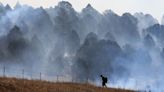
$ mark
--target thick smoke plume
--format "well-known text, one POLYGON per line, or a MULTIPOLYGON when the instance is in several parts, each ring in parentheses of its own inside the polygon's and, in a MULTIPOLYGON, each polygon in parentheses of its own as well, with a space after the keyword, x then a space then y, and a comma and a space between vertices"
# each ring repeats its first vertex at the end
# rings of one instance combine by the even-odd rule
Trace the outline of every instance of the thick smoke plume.
POLYGON ((164 86, 164 67, 164 25, 159 24, 157 20, 150 15, 149 14, 137 13, 133 15, 129 13, 125 13, 121 16, 118 15, 111 10, 107 10, 102 14, 97 11, 89 4, 80 12, 76 12, 72 6, 69 2, 61 1, 56 7, 50 8, 45 9, 41 7, 36 9, 32 7, 24 5, 17 4, 12 10, 9 5, 3 6, 1 3, 0 8, 0 64, 9 68, 17 68, 17 67, 26 69, 27 72, 37 72, 42 71, 46 76, 64 75, 73 78, 77 81, 84 82, 87 80, 91 82, 99 82, 99 75, 104 74, 102 75, 108 76, 110 82, 109 83, 110 86, 119 86, 124 87, 144 90, 149 89, 160 92, 164 90, 163 86, 164 86))

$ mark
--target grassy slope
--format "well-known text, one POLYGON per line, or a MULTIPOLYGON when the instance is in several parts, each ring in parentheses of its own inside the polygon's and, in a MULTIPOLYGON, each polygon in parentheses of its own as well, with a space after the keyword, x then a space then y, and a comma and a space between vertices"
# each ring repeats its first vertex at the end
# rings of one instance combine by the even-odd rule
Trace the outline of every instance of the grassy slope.
POLYGON ((120 89, 106 88, 97 87, 92 85, 83 84, 69 83, 55 83, 43 81, 31 80, 26 80, 11 78, 0 78, 0 92, 135 92, 133 91, 120 89))

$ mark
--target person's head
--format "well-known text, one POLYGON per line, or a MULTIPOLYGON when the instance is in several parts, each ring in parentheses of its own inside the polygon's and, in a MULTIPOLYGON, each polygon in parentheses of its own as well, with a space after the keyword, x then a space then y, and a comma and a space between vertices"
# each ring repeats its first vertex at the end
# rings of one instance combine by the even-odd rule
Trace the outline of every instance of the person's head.
POLYGON ((100 77, 103 77, 103 75, 100 75, 100 77))

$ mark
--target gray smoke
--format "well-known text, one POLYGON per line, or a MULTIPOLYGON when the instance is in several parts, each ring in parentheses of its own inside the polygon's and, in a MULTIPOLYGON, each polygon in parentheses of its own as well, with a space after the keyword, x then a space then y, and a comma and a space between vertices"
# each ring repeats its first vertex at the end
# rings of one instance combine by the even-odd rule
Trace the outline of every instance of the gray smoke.
POLYGON ((159 24, 157 20, 148 14, 136 13, 134 16, 129 13, 125 13, 121 16, 118 15, 111 10, 107 10, 102 14, 97 11, 89 4, 80 12, 76 12, 70 3, 65 1, 61 1, 57 6, 45 9, 41 7, 39 8, 34 8, 29 6, 17 4, 12 10, 9 5, 4 6, 0 4, 0 64, 5 66, 9 68, 17 68, 17 67, 26 69, 27 72, 38 72, 42 71, 45 75, 50 76, 61 75, 68 76, 75 79, 77 81, 84 82, 88 81, 96 83, 100 82, 100 75, 103 74, 109 78, 109 85, 115 87, 119 86, 128 88, 146 90, 150 89, 159 92, 163 91, 164 81, 162 78, 164 77, 164 70, 163 66, 164 64, 163 59, 164 61, 164 26, 159 24))

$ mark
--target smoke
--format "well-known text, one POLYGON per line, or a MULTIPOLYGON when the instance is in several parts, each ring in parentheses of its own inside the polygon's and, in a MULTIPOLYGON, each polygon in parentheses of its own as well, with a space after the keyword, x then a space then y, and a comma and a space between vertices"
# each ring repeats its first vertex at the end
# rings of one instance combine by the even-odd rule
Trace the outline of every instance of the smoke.
POLYGON ((158 21, 150 15, 147 14, 137 13, 134 16, 129 13, 125 13, 121 16, 117 15, 113 11, 109 10, 105 11, 102 15, 89 4, 80 12, 76 12, 72 6, 69 2, 61 1, 57 6, 45 9, 41 8, 34 8, 29 6, 17 4, 13 10, 8 5, 6 6, 0 5, 0 64, 5 66, 9 68, 24 68, 28 72, 38 72, 42 71, 45 75, 50 76, 61 75, 68 76, 75 79, 77 81, 84 82, 88 81, 100 84, 99 76, 102 74, 109 78, 109 85, 115 87, 119 86, 128 88, 146 90, 163 91, 164 82, 162 78, 164 77, 163 69, 164 61, 163 63, 164 57, 164 47, 163 42, 164 38, 164 29, 163 25, 158 24, 158 21))

